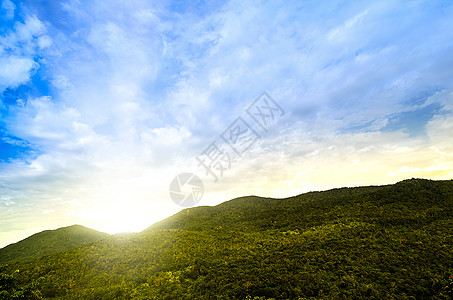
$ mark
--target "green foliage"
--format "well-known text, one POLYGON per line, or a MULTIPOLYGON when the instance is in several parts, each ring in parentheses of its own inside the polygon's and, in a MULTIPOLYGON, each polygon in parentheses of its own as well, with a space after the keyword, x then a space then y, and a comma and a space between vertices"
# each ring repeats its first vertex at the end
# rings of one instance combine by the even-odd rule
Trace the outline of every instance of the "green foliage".
POLYGON ((47 299, 311 299, 451 299, 453 284, 453 255, 451 249, 453 242, 453 181, 408 180, 393 185, 338 189, 322 192, 314 192, 280 200, 256 197, 242 197, 216 206, 186 209, 140 233, 109 237, 83 246, 28 261, 16 262, 1 266, 0 295, 5 291, 9 294, 28 288, 47 299))
POLYGON ((15 270, 12 274, 0 274, 0 300, 21 299, 31 299, 29 300, 38 299, 42 299, 41 293, 39 289, 39 285, 43 280, 43 278, 39 278, 31 281, 25 284, 20 284, 20 281, 18 280, 19 270, 15 270))
POLYGON ((1 249, 0 250, 0 263, 5 263, 17 261, 24 261, 29 260, 53 253, 63 251, 91 242, 95 241, 108 236, 108 234, 93 230, 80 225, 75 225, 67 227, 61 228, 55 230, 47 230, 33 235, 17 243, 9 245, 1 249))

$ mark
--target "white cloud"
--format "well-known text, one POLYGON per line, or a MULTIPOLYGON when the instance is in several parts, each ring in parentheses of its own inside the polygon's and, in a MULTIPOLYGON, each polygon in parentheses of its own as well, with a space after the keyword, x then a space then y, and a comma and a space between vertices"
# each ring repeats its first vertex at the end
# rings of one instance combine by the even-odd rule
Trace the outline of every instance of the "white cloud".
MULTIPOLYGON (((35 48, 37 44, 36 37, 38 37, 45 32, 45 27, 41 21, 34 16, 26 18, 25 23, 15 22, 14 31, 9 32, 4 36, 0 37, 0 92, 3 92, 7 87, 15 88, 18 86, 27 82, 34 71, 39 68, 39 64, 34 59, 36 52, 35 48)), ((10 7, 8 1, 4 1, 2 6, 10 7)))
POLYGON ((328 40, 337 42, 343 40, 345 36, 350 36, 351 34, 347 31, 352 31, 350 30, 354 27, 359 27, 361 22, 367 14, 369 10, 364 10, 366 11, 361 12, 353 17, 345 21, 342 25, 335 28, 329 31, 327 35, 328 40))
POLYGON ((47 35, 43 35, 38 38, 38 44, 39 48, 44 49, 50 47, 52 45, 52 41, 50 37, 47 35))
POLYGON ((2 5, 1 7, 6 10, 6 16, 8 19, 12 19, 14 16, 15 11, 16 7, 13 2, 12 2, 9 0, 4 0, 2 1, 2 5))
POLYGON ((23 41, 27 42, 32 40, 34 37, 38 36, 44 32, 45 32, 45 27, 43 23, 35 16, 30 16, 32 17, 27 17, 24 24, 20 23, 17 23, 15 33, 17 37, 17 40, 23 42, 23 41))
POLYGON ((0 73, 0 91, 2 91, 8 87, 12 87, 13 88, 19 85, 28 81, 30 74, 30 72, 37 68, 39 65, 29 58, 18 57, 12 56, 8 57, 2 56, 4 57, 0 57, 0 66, 1 64, 0 73))

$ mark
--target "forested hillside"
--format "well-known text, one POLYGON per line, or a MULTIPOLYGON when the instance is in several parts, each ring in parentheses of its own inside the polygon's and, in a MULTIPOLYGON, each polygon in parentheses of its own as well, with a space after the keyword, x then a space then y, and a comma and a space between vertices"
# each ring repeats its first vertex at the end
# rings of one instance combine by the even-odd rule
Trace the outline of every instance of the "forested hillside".
POLYGON ((79 225, 73 225, 53 230, 46 230, 33 235, 23 240, 0 249, 0 263, 5 263, 15 261, 23 261, 41 257, 41 256, 52 253, 64 251, 87 243, 95 241, 108 236, 108 234, 101 232, 79 225))
POLYGON ((0 266, 0 299, 13 299, 25 295, 29 298, 66 299, 346 299, 450 299, 453 295, 453 181, 437 181, 411 179, 392 185, 337 189, 321 192, 313 192, 285 199, 272 199, 253 196, 238 198, 213 207, 201 207, 186 209, 167 219, 152 226, 140 233, 109 237, 86 245, 24 262, 15 262, 0 266))

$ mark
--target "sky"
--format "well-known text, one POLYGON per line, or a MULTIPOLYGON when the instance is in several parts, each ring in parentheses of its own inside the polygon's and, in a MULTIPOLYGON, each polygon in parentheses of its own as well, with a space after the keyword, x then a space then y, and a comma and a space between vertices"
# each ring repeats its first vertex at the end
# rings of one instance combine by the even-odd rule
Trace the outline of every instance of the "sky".
POLYGON ((389 184, 409 178, 453 179, 453 2, 444 0, 390 1, 169 1, 0 0, 0 248, 42 230, 76 224, 111 233, 140 230, 183 209, 172 200, 169 190, 175 177, 184 173, 195 174, 203 186, 198 205, 215 205, 239 196, 256 195, 282 198, 310 191, 349 186, 389 184))

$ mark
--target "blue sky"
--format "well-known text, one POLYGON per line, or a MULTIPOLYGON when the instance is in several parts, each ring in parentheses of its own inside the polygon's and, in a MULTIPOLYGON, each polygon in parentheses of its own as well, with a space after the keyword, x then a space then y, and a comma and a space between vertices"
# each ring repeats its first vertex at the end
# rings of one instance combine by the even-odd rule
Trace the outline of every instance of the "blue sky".
POLYGON ((184 172, 196 172, 204 182, 205 192, 199 205, 214 205, 237 196, 252 194, 280 197, 334 187, 392 183, 412 176, 446 180, 453 177, 453 55, 453 4, 449 1, 195 1, 189 3, 185 1, 26 1, 0 0, 0 247, 37 231, 77 223, 108 232, 140 230, 180 210, 170 199, 168 189, 173 177, 184 172), (221 135, 239 116, 252 127, 260 138, 239 157, 235 157, 216 183, 195 160, 215 141, 225 149, 221 135), (245 110, 265 90, 284 111, 266 130, 256 125, 245 110))

